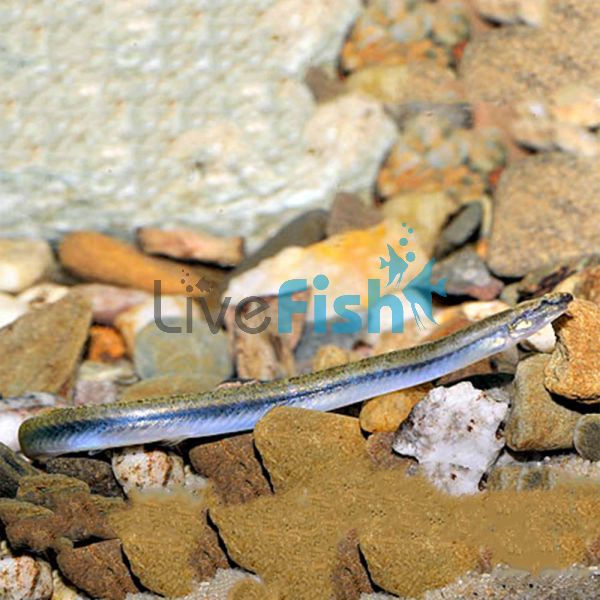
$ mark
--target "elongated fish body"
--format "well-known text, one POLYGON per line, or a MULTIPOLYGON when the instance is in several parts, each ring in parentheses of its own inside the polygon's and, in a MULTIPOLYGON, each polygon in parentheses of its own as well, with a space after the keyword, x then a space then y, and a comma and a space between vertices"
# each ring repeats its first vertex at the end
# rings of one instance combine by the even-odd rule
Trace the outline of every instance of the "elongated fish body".
POLYGON ((19 437, 23 452, 30 457, 48 456, 163 441, 168 442, 252 429, 259 419, 274 407, 283 405, 326 411, 353 404, 369 398, 429 381, 464 367, 505 349, 528 337, 563 313, 572 298, 570 294, 550 294, 541 298, 522 303, 511 309, 485 319, 445 338, 419 346, 384 354, 330 369, 290 378, 233 387, 222 387, 210 392, 148 399, 135 402, 60 409, 27 420, 20 426, 19 437))

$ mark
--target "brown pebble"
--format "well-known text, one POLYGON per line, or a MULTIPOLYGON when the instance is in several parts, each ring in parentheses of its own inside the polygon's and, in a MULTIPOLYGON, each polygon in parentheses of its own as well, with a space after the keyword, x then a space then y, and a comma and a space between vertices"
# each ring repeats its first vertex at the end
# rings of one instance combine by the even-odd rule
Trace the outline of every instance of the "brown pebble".
POLYGON ((226 504, 234 504, 246 502, 254 498, 271 493, 270 485, 263 472, 261 464, 257 458, 254 446, 253 435, 249 433, 223 439, 217 442, 199 445, 192 449, 189 456, 192 463, 197 472, 211 480, 217 494, 222 502, 226 504))
POLYGON ((129 244, 103 234, 87 231, 69 233, 63 240, 59 249, 59 257, 64 267, 85 280, 116 285, 153 292, 155 279, 160 281, 162 294, 190 295, 196 297, 206 297, 208 292, 199 290, 196 286, 200 279, 216 284, 221 278, 220 271, 206 267, 191 267, 167 260, 147 256, 129 244), (188 285, 192 287, 191 291, 186 290, 188 285))
POLYGON ((119 540, 111 540, 91 544, 80 548, 64 548, 57 554, 57 561, 60 569, 65 576, 75 585, 91 596, 111 600, 124 600, 128 593, 135 593, 139 591, 132 579, 128 569, 124 562, 121 550, 121 544, 119 540))
POLYGON ((70 293, 59 301, 28 313, 13 323, 2 329, 0 333, 0 395, 7 397, 18 396, 30 391, 55 393, 66 397, 70 395, 75 370, 87 338, 92 315, 89 301, 70 293))
POLYGON ((60 474, 82 480, 89 486, 91 493, 106 496, 120 497, 123 495, 111 468, 110 464, 100 460, 83 457, 55 457, 47 460, 44 465, 45 470, 51 474, 60 474))

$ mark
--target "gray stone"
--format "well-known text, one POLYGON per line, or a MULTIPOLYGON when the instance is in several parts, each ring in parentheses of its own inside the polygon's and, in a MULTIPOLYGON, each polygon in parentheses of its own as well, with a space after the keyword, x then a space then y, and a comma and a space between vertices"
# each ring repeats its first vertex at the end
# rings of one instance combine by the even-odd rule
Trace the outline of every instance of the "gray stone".
POLYGON ((544 386, 544 370, 550 359, 550 355, 538 354, 520 362, 517 368, 514 384, 515 390, 511 409, 506 423, 505 434, 507 444, 511 449, 521 451, 566 449, 573 447, 573 431, 580 414, 557 403, 544 386))
POLYGON ((480 202, 476 201, 465 205, 456 213, 452 215, 448 223, 444 228, 436 245, 434 256, 440 258, 450 253, 455 249, 460 247, 472 239, 479 229, 481 225, 483 214, 483 209, 480 202))
POLYGON ((434 266, 433 273, 434 280, 446 279, 446 291, 449 295, 460 296, 469 296, 481 300, 492 300, 499 295, 503 287, 503 283, 491 275, 482 259, 471 247, 465 247, 451 254, 434 266))
POLYGON ((600 461, 600 414, 588 414, 582 416, 578 421, 575 427, 574 434, 574 446, 578 453, 584 458, 591 461, 600 461))
POLYGON ((142 379, 169 374, 181 374, 202 375, 211 387, 228 378, 232 373, 232 363, 228 350, 227 339, 223 331, 211 332, 207 323, 202 320, 194 320, 191 333, 186 332, 186 320, 181 318, 163 318, 166 327, 178 327, 181 333, 161 331, 153 320, 136 335, 134 361, 136 370, 142 379))

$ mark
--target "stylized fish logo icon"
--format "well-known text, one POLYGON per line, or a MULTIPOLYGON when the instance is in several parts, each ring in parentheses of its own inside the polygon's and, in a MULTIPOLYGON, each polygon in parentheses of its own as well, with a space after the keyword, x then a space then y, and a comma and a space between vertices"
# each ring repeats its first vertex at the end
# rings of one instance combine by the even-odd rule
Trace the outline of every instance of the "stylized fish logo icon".
POLYGON ((393 281, 397 278, 396 286, 399 286, 403 276, 409 266, 409 262, 413 262, 415 260, 415 256, 414 252, 410 251, 406 254, 406 260, 399 256, 391 245, 387 243, 388 257, 387 261, 384 257, 380 257, 380 269, 388 268, 388 279, 387 286, 391 285, 393 281))

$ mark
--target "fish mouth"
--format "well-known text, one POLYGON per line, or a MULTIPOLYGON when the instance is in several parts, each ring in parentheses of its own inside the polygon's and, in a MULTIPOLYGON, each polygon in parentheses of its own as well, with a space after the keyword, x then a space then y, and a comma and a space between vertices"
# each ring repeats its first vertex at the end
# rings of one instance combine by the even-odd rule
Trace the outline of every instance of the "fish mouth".
POLYGON ((555 292, 546 295, 540 298, 540 310, 547 313, 549 318, 553 315, 552 320, 553 320, 564 313, 568 308, 569 304, 573 301, 574 298, 572 294, 567 292, 555 292))

